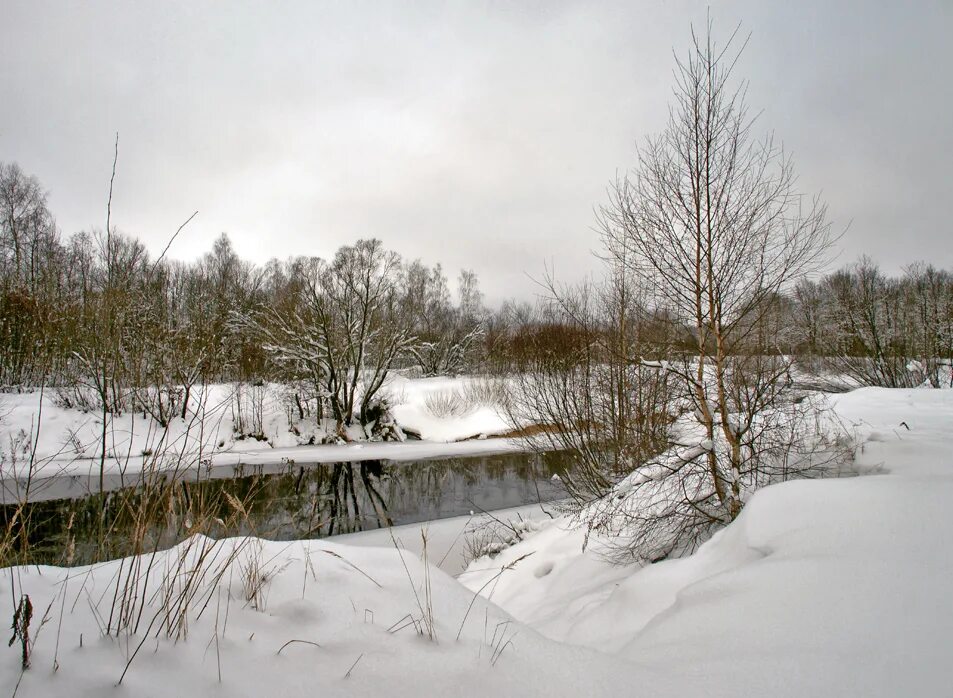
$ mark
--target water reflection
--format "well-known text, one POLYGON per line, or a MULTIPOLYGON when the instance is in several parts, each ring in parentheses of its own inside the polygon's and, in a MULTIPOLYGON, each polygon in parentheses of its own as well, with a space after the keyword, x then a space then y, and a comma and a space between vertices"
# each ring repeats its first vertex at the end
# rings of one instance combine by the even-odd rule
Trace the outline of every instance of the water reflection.
MULTIPOLYGON (((321 537, 385 526, 404 524, 557 499, 566 495, 558 479, 569 463, 561 453, 535 454, 509 454, 409 462, 371 461, 314 465, 290 464, 268 468, 230 468, 232 477, 202 477, 193 475, 146 487, 127 487, 101 493, 40 501, 30 504, 14 524, 22 533, 19 545, 29 552, 29 562, 77 565, 170 546, 197 530, 212 535, 250 534, 277 540, 321 537)), ((16 508, 7 504, 0 509, 4 525, 11 523, 16 508)))

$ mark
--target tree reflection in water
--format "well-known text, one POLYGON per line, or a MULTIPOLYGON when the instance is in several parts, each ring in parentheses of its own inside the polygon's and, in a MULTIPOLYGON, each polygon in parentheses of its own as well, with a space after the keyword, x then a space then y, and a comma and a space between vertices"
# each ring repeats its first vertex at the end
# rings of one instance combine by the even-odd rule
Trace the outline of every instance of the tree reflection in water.
MULTIPOLYGON (((130 546, 132 528, 147 520, 147 548, 169 547, 196 531, 215 536, 252 535, 279 540, 313 538, 509 507, 561 498, 565 494, 556 476, 567 467, 567 456, 557 453, 541 454, 510 454, 401 463, 382 461, 324 464, 288 464, 277 472, 245 472, 248 468, 236 467, 227 477, 185 478, 170 482, 161 489, 124 488, 102 494, 37 502, 29 504, 27 537, 31 563, 85 564, 135 553, 143 548, 141 538, 137 549, 130 546), (198 530, 199 519, 207 524, 198 530)), ((13 506, 3 506, 0 518, 5 524, 12 515, 13 506)))

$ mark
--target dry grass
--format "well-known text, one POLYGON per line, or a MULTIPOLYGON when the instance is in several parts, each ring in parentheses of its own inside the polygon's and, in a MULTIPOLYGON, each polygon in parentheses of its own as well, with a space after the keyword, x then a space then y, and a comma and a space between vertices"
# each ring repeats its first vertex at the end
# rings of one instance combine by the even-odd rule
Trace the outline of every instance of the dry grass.
POLYGON ((463 395, 456 390, 445 390, 428 394, 425 398, 425 405, 430 415, 436 418, 441 419, 451 417, 463 417, 470 413, 473 409, 467 403, 463 395))
POLYGON ((468 381, 463 385, 462 393, 467 404, 476 407, 489 407, 503 411, 509 403, 510 397, 506 381, 495 378, 480 378, 468 381))
MULTIPOLYGON (((111 575, 103 592, 96 598, 88 587, 92 574, 86 572, 73 604, 82 600, 90 607, 102 636, 118 639, 127 656, 120 684, 146 642, 163 638, 173 641, 187 640, 190 627, 212 606, 218 619, 222 591, 231 597, 228 587, 235 568, 240 571, 246 602, 260 611, 265 605, 268 582, 278 570, 261 557, 261 542, 252 538, 223 539, 250 528, 246 503, 224 492, 186 486, 186 481, 199 485, 214 431, 205 427, 202 408, 194 409, 184 437, 173 441, 167 426, 151 431, 145 451, 149 454, 108 455, 120 473, 128 472, 130 458, 142 458, 140 471, 130 475, 125 488, 107 493, 91 493, 93 541, 78 555, 71 516, 59 561, 68 567, 74 564, 110 565, 111 575), (258 549, 245 552, 251 540, 258 543, 258 549), (173 550, 167 546, 182 539, 173 550)), ((42 412, 36 421, 34 434, 18 434, 0 454, 0 472, 8 504, 0 538, 0 566, 9 569, 13 599, 28 599, 30 590, 24 587, 21 569, 50 556, 50 551, 33 549, 34 528, 44 522, 35 521, 32 504, 46 482, 66 467, 53 456, 41 461, 34 456, 42 423, 42 412)), ((57 618, 53 600, 38 624, 22 601, 16 621, 25 658, 41 627, 57 618)), ((67 571, 58 604, 61 626, 70 575, 67 571)), ((220 625, 216 622, 215 646, 217 651, 220 625)), ((104 467, 108 460, 100 453, 99 464, 104 467)))
POLYGON ((421 590, 419 591, 404 557, 406 552, 394 535, 392 529, 389 530, 392 542, 398 554, 410 585, 413 592, 419 615, 408 614, 388 629, 389 632, 395 633, 409 626, 413 626, 419 636, 425 637, 432 642, 437 642, 436 625, 433 610, 432 590, 430 572, 430 566, 428 562, 428 538, 425 530, 421 528, 421 533, 423 548, 422 555, 423 571, 424 577, 421 590))
POLYGON ((429 413, 436 418, 461 417, 470 414, 480 408, 487 407, 503 412, 509 400, 506 384, 502 380, 487 378, 464 381, 459 388, 438 391, 428 394, 425 398, 425 405, 429 413))

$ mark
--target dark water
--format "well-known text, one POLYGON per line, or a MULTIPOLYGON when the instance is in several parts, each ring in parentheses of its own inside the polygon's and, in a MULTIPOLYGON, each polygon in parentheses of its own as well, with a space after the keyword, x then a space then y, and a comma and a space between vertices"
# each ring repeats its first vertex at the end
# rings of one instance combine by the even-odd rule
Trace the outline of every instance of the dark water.
POLYGON ((47 483, 44 500, 33 502, 14 520, 15 506, 6 503, 0 507, 0 522, 20 528, 21 563, 84 564, 173 545, 191 533, 200 532, 215 536, 251 534, 277 540, 319 537, 487 511, 562 498, 566 493, 554 475, 564 473, 569 461, 562 453, 493 455, 406 462, 372 461, 345 463, 216 468, 215 475, 188 475, 129 486, 129 482, 105 482, 107 492, 89 494, 89 482, 74 479, 47 483))

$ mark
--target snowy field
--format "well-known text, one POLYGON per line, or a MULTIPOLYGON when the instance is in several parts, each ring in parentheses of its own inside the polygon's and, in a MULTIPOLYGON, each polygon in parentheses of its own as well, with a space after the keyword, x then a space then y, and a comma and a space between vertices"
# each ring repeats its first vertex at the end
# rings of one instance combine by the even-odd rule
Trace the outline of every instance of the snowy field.
POLYGON ((5 652, 0 668, 0 693, 41 696, 110 694, 126 669, 121 689, 130 695, 297 695, 418 696, 422 695, 875 696, 948 696, 953 680, 952 536, 953 532, 953 391, 864 389, 829 398, 856 441, 856 463, 873 474, 852 478, 790 482, 765 488, 752 497, 739 519, 689 557, 642 567, 611 567, 599 555, 600 540, 591 540, 583 553, 581 533, 543 514, 521 541, 492 558, 477 559, 456 579, 435 567, 461 539, 447 523, 429 536, 424 565, 418 525, 394 531, 407 550, 399 551, 389 535, 363 541, 222 542, 199 580, 194 573, 195 539, 161 555, 149 573, 149 588, 139 595, 139 628, 103 634, 110 622, 114 590, 132 561, 116 561, 89 568, 15 568, 0 576, 0 617, 11 618, 18 593, 29 593, 33 604, 32 667, 21 675, 18 643, 5 652), (162 603, 168 597, 193 582, 191 603, 162 603), (231 550, 239 550, 230 571, 215 575, 231 550))

